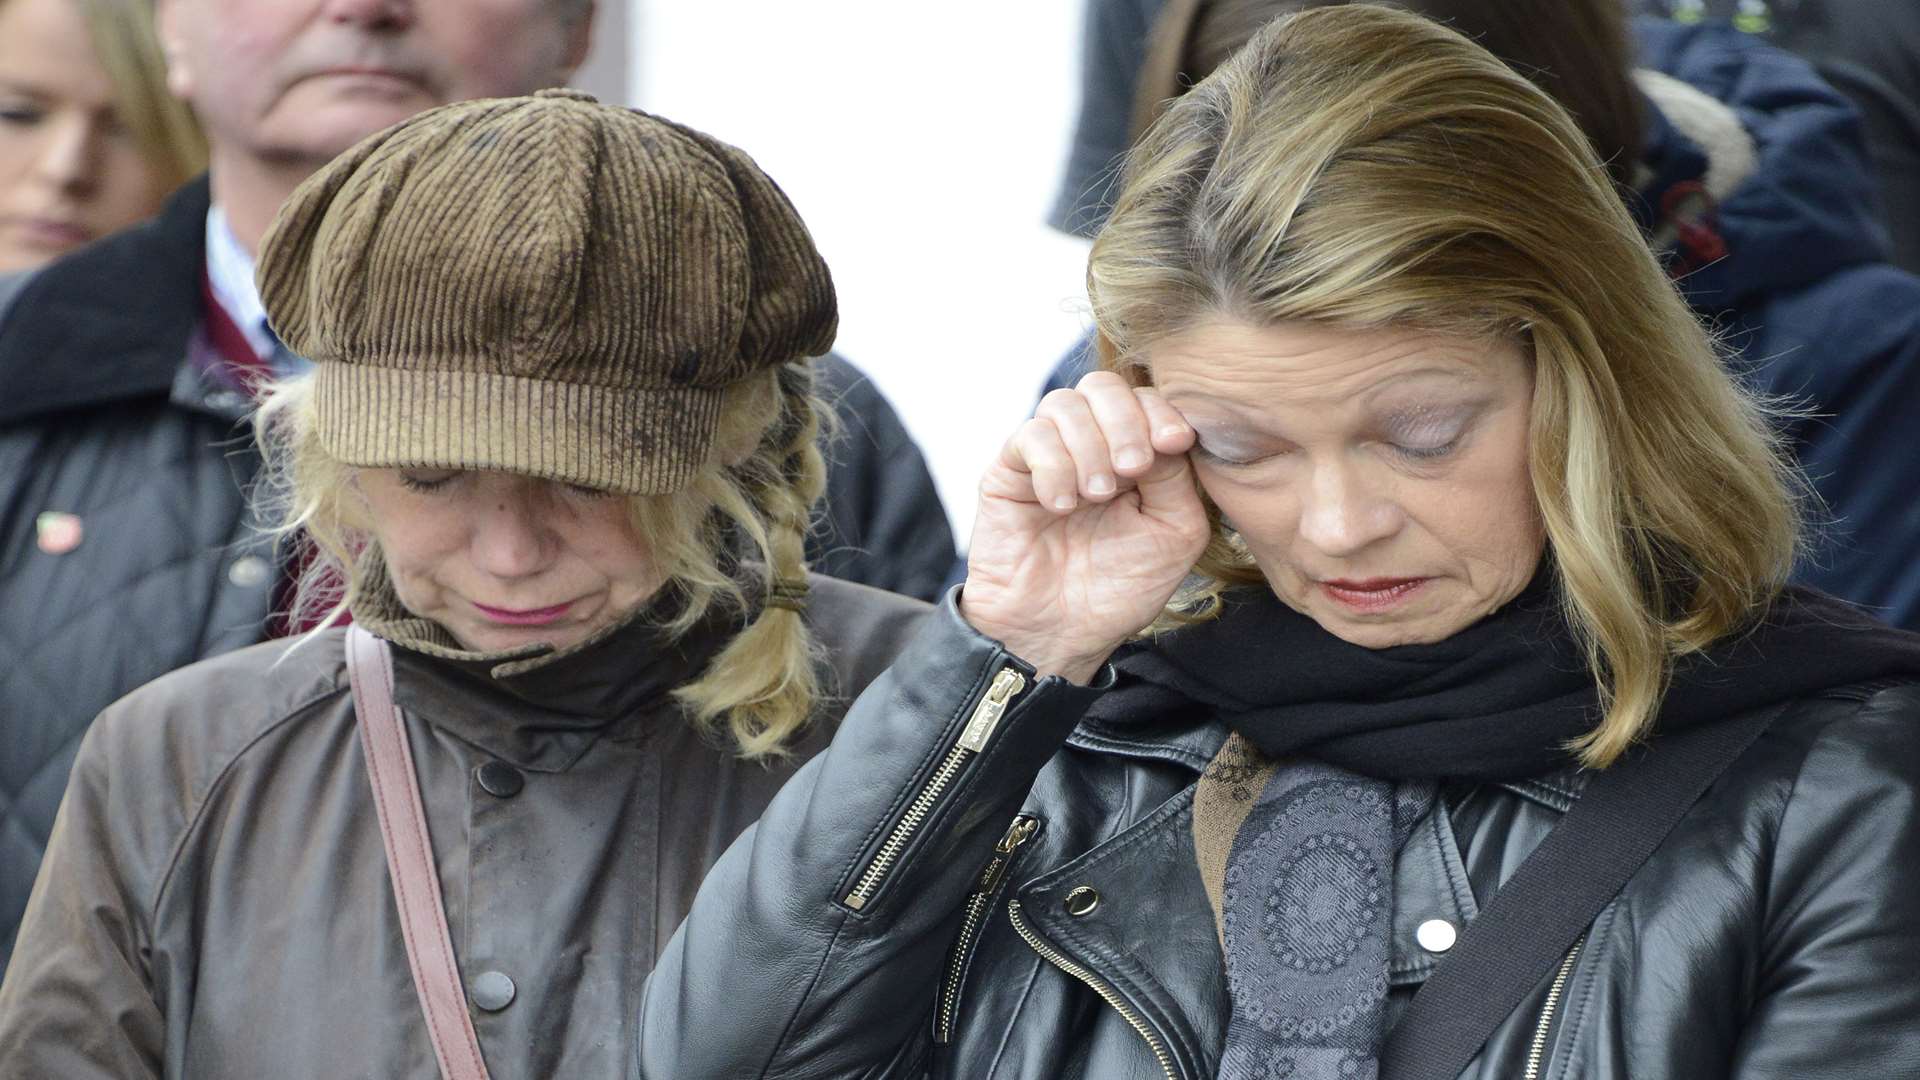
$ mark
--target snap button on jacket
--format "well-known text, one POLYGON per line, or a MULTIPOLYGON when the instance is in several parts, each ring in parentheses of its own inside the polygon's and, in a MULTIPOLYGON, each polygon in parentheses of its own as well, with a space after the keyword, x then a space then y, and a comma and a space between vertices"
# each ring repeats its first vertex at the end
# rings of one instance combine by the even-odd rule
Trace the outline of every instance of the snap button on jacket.
MULTIPOLYGON (((0 1077, 94 1078, 437 1078, 438 1072, 408 969, 344 669, 341 630, 294 648, 275 642, 203 662, 150 684, 103 713, 84 742, 0 997, 0 1077)), ((848 701, 886 667, 926 612, 925 604, 830 579, 814 578, 808 619, 831 660, 822 680, 836 692, 790 756, 768 764, 742 761, 686 721, 668 695, 703 665, 722 632, 678 650, 649 649, 644 634, 620 632, 585 651, 506 679, 478 666, 395 648, 396 696, 415 761, 454 945, 481 1046, 495 1077, 622 1077, 630 1073, 642 984, 710 866, 798 768, 829 740, 848 701)))

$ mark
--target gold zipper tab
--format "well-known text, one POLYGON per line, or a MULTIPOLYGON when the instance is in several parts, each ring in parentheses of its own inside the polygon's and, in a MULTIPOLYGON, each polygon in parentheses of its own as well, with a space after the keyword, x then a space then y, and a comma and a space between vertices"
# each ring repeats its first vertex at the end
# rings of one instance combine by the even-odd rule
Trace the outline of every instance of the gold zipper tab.
POLYGON ((1030 839, 1038 827, 1039 819, 1030 815, 1022 814, 1016 816, 1008 832, 996 847, 995 852, 996 856, 983 872, 977 892, 992 892, 1003 879, 1012 861, 1011 856, 1030 839))
POLYGON ((1554 1015, 1561 1001, 1565 986, 1584 944, 1584 938, 1575 943, 1561 964, 1551 985, 1531 1043, 1523 1080, 1538 1080, 1554 1015))
POLYGON ((975 709, 960 737, 904 812, 850 892, 841 902, 855 911, 862 911, 881 886, 902 852, 969 758, 983 750, 1014 697, 1026 687, 1026 679, 1016 670, 1007 666, 996 674, 985 696, 975 709))
POLYGON ((962 925, 951 954, 941 996, 935 1028, 935 1042, 944 1045, 951 1041, 967 958, 990 909, 994 894, 1006 875, 1017 852, 1037 831, 1039 818, 1026 814, 1016 816, 1008 831, 996 846, 994 857, 982 873, 979 883, 967 902, 962 925))
POLYGON ((1026 679, 1014 668, 1004 668, 995 677, 986 695, 975 709, 959 740, 959 745, 974 753, 981 752, 1007 710, 1011 699, 1026 687, 1026 679))
POLYGON ((1140 1014, 1124 1001, 1113 988, 1087 969, 1064 955, 1040 938, 1026 923, 1018 900, 1010 900, 1008 905, 1010 919, 1016 931, 1033 950, 1054 966, 1089 987, 1128 1022, 1143 1038, 1169 1080, 1180 1080, 1170 1052, 1163 1041, 1140 1014))

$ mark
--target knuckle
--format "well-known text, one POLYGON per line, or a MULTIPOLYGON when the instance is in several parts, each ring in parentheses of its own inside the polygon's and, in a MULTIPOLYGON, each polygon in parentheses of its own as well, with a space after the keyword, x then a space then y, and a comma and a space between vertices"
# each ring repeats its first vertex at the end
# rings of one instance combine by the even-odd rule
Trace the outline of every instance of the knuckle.
POLYGON ((1084 403, 1080 393, 1077 389, 1058 388, 1048 392, 1041 400, 1036 410, 1036 417, 1044 413, 1058 413, 1072 410, 1084 403))

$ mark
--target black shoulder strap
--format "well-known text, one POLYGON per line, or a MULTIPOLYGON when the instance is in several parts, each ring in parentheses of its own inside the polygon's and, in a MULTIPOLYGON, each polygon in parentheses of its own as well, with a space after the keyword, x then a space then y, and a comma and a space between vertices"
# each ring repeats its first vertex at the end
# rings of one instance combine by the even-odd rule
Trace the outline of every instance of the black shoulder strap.
POLYGON ((1468 1067, 1492 1033, 1532 994, 1709 786, 1787 707, 1781 704, 1728 722, 1661 737, 1626 761, 1595 775, 1578 801, 1463 931, 1457 944, 1414 997, 1386 1040, 1379 1075, 1386 1080, 1454 1080, 1468 1067))

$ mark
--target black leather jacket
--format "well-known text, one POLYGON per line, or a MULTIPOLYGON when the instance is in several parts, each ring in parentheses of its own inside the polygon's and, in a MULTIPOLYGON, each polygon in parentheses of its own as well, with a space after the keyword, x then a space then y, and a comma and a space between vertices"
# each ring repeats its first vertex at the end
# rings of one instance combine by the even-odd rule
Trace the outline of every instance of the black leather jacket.
MULTIPOLYGON (((959 1077, 1035 1080, 1213 1080, 1229 1009, 1215 924, 1196 869, 1191 831, 1194 782, 1227 733, 1213 726, 1130 724, 1124 733, 1076 724, 1098 690, 1042 679, 964 624, 951 603, 854 707, 830 750, 804 768, 716 866, 649 983, 642 1009, 640 1076, 647 1078, 959 1077)), ((1920 685, 1857 685, 1796 702, 1711 787, 1528 1003, 1509 1017, 1464 1076, 1483 1078, 1920 1077, 1920 685)), ((1401 1007, 1445 955, 1422 948, 1416 930, 1431 919, 1464 924, 1581 795, 1581 776, 1565 773, 1507 785, 1452 788, 1398 857, 1390 1007, 1401 1007)))

